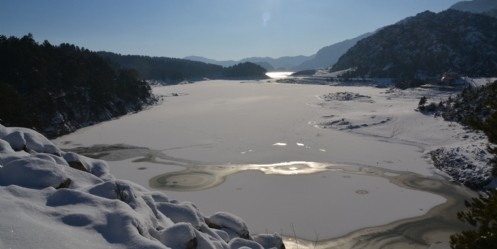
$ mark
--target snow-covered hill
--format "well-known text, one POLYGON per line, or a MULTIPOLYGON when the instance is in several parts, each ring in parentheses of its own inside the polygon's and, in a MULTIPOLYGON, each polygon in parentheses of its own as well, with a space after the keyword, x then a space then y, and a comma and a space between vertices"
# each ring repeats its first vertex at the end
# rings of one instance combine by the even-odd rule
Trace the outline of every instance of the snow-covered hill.
POLYGON ((224 212, 218 212, 209 217, 204 216, 193 203, 173 200, 163 193, 150 191, 143 187, 128 181, 116 179, 109 171, 108 165, 104 161, 92 159, 70 152, 64 152, 39 133, 25 128, 8 128, 0 125, 0 248, 166 248, 240 248, 244 246, 248 248, 284 248, 281 237, 276 234, 251 235, 244 221, 237 216, 224 212))

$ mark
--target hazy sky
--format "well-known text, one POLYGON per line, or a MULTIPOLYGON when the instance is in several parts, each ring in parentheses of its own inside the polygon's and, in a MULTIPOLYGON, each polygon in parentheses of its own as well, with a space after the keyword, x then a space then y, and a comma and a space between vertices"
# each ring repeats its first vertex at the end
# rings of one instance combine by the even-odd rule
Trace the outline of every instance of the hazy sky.
POLYGON ((239 59, 252 56, 267 56, 276 57, 288 55, 311 55, 322 47, 372 31, 423 11, 427 10, 438 12, 448 8, 460 0, 140 0, 0 0, 0 34, 8 36, 22 36, 31 32, 37 41, 49 40, 53 45, 65 42, 70 43, 96 51, 104 50, 125 54, 134 54, 175 57, 197 55, 215 59, 239 59))

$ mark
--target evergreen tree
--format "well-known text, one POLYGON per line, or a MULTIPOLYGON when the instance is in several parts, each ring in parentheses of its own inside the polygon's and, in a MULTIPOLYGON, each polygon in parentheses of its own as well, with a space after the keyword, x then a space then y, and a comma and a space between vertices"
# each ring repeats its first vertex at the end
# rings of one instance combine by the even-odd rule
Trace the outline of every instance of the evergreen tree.
POLYGON ((132 70, 116 70, 104 59, 96 53, 74 45, 65 43, 55 46, 46 41, 41 44, 36 43, 32 35, 29 34, 21 38, 0 36, 0 117, 2 124, 12 126, 22 126, 34 128, 50 137, 56 136, 70 132, 84 125, 88 125, 141 109, 143 105, 154 101, 150 88, 147 83, 139 79, 137 73, 132 70))
POLYGON ((497 244, 497 191, 493 190, 485 196, 480 195, 480 198, 473 198, 470 203, 466 201, 465 204, 468 210, 458 213, 458 218, 462 221, 467 223, 475 227, 475 230, 463 231, 462 233, 451 236, 450 244, 453 249, 485 249, 496 248, 497 244))

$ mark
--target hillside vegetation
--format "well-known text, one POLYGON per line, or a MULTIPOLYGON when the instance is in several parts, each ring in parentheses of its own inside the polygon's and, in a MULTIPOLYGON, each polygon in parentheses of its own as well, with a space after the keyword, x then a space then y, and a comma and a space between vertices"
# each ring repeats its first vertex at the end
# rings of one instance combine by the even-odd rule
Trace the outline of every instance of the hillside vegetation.
POLYGON ((455 121, 466 125, 474 129, 483 131, 487 136, 489 141, 492 145, 489 146, 489 152, 493 154, 494 158, 492 162, 493 166, 493 173, 494 177, 497 177, 497 146, 497 118, 497 81, 496 81, 488 85, 480 88, 466 89, 454 99, 450 99, 442 103, 442 116, 447 120, 455 121))
POLYGON ((475 129, 484 131, 491 143, 497 144, 497 82, 497 81, 479 88, 467 88, 454 98, 451 98, 441 103, 441 114, 444 118, 444 119, 461 123, 471 127, 475 129))
POLYGON ((352 68, 356 70, 350 72, 348 76, 384 77, 400 79, 424 79, 432 77, 439 78, 442 73, 450 70, 466 76, 497 76, 497 70, 497 19, 488 16, 453 10, 448 10, 436 14, 428 11, 422 13, 381 29, 374 34, 360 41, 345 53, 332 68, 332 72, 352 68))
POLYGON ((140 80, 136 71, 128 69, 118 70, 113 69, 110 64, 94 52, 69 44, 63 44, 55 46, 46 41, 41 44, 36 43, 31 35, 27 35, 21 38, 0 36, 0 121, 3 125, 31 127, 50 137, 54 137, 71 132, 79 128, 142 109, 147 105, 154 103, 155 99, 148 84, 144 81, 140 80))
POLYGON ((263 79, 267 78, 266 74, 266 69, 256 64, 250 62, 246 62, 227 67, 196 61, 175 58, 142 56, 136 55, 123 55, 107 52, 99 52, 99 55, 109 60, 116 69, 132 69, 136 70, 141 78, 149 80, 157 80, 169 84, 175 84, 184 81, 198 81, 206 78, 211 79, 237 79, 241 78, 252 79, 263 79))
POLYGON ((474 229, 465 231, 451 236, 451 247, 455 249, 480 249, 493 248, 497 242, 497 192, 495 189, 495 178, 497 174, 497 134, 497 80, 489 85, 479 88, 468 88, 455 97, 439 103, 434 110, 444 117, 446 120, 458 122, 474 129, 483 131, 487 136, 490 143, 488 150, 493 156, 493 160, 490 163, 493 168, 494 182, 490 189, 483 192, 478 198, 474 198, 470 201, 465 202, 467 209, 458 213, 458 218, 474 227, 474 229))

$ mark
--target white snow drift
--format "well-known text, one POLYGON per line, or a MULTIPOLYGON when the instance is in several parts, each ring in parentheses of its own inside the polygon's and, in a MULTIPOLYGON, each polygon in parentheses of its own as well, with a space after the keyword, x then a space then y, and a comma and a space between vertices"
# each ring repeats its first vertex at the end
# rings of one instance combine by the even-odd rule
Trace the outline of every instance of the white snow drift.
POLYGON ((61 151, 45 137, 34 131, 23 128, 8 128, 0 124, 0 248, 235 248, 245 246, 249 248, 282 248, 282 238, 278 235, 267 235, 251 236, 244 221, 230 213, 218 212, 207 218, 191 203, 172 200, 162 193, 149 191, 143 187, 128 181, 116 179, 109 171, 107 164, 103 161, 91 159, 74 153, 61 151))

